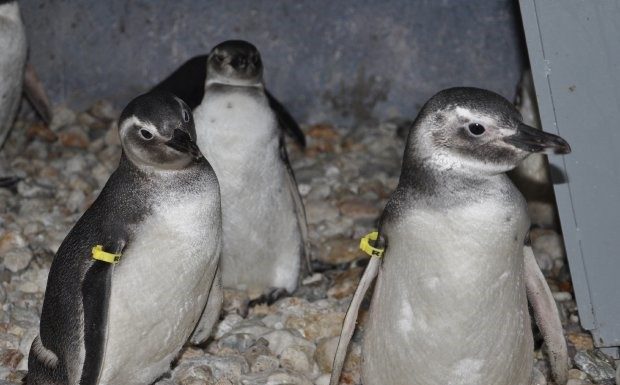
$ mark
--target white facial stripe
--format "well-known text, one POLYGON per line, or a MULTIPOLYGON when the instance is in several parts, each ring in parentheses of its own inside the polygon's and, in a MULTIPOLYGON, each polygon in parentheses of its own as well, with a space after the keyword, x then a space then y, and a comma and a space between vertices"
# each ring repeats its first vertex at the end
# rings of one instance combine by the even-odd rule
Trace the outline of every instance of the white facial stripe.
POLYGON ((158 135, 158 131, 156 127, 152 123, 139 120, 136 116, 132 116, 124 120, 122 124, 119 128, 119 131, 121 138, 125 136, 128 128, 134 125, 139 126, 139 127, 148 131, 153 135, 158 135))
POLYGON ((479 123, 483 125, 494 125, 494 120, 484 115, 477 114, 466 108, 462 107, 455 107, 455 111, 460 118, 463 118, 473 122, 479 123))

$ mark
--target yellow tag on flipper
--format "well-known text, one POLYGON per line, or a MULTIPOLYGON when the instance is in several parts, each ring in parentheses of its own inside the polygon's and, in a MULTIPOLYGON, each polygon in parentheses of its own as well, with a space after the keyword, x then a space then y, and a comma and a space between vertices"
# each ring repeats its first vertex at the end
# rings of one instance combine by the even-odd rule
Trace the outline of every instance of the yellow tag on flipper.
POLYGON ((370 241, 376 241, 379 235, 377 231, 375 231, 368 234, 361 239, 360 244, 360 249, 372 257, 376 257, 381 258, 384 253, 384 248, 379 248, 373 247, 370 243, 370 241))
POLYGON ((115 264, 119 262, 121 255, 122 254, 116 254, 107 252, 103 250, 103 246, 101 245, 97 245, 92 248, 92 257, 93 259, 113 264, 115 264))

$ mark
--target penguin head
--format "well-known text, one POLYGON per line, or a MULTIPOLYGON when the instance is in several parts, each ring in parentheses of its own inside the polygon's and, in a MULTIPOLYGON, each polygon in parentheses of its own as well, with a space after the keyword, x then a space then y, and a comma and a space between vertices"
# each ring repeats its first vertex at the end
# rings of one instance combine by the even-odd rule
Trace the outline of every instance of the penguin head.
POLYGON ((529 154, 547 152, 566 154, 570 152, 570 146, 563 138, 523 124, 521 116, 515 107, 503 97, 493 92, 475 88, 452 88, 440 92, 434 96, 424 105, 410 133, 408 146, 415 154, 408 155, 444 169, 480 174, 498 174, 512 169, 529 154))
POLYGON ((187 104, 172 94, 167 92, 154 91, 137 97, 131 101, 123 111, 119 119, 119 133, 123 151, 129 160, 137 166, 166 170, 177 170, 185 168, 203 156, 196 144, 196 134, 192 112, 187 104))
POLYGON ((263 68, 260 54, 256 47, 247 41, 239 40, 230 40, 221 43, 214 47, 208 56, 207 65, 207 84, 212 83, 216 83, 243 86, 261 86, 263 68))

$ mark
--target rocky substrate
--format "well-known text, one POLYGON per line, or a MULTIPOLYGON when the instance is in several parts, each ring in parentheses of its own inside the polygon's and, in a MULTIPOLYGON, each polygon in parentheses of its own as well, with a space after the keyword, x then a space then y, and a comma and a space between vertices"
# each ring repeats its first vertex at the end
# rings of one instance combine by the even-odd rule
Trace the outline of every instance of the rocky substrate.
MULTIPOLYGON (((306 207, 314 259, 339 267, 309 276, 296 294, 269 305, 248 306, 250 298, 243 292, 226 290, 223 314, 212 339, 204 346, 187 346, 176 361, 171 372, 158 381, 159 385, 301 384, 327 384, 342 320, 364 266, 364 258, 357 248, 360 237, 374 228, 389 195, 397 185, 404 142, 397 134, 401 122, 391 121, 352 129, 324 124, 304 127, 309 145, 303 152, 293 145, 288 148, 306 207)), ((118 113, 108 102, 100 101, 87 111, 78 113, 62 107, 56 109, 55 118, 50 127, 34 122, 17 122, 14 132, 0 155, 0 176, 15 176, 0 192, 0 384, 20 383, 26 372, 28 351, 37 331, 47 277, 53 256, 68 231, 97 196, 119 159, 120 149, 115 121, 118 113)), ((531 234, 533 245, 560 309, 574 367, 569 384, 614 384, 614 361, 594 350, 591 336, 580 328, 561 238, 553 229, 534 229, 531 234)), ((353 339, 341 384, 360 384, 361 340, 366 312, 361 313, 360 329, 353 339)), ((549 367, 538 341, 535 365, 549 378, 549 367)))

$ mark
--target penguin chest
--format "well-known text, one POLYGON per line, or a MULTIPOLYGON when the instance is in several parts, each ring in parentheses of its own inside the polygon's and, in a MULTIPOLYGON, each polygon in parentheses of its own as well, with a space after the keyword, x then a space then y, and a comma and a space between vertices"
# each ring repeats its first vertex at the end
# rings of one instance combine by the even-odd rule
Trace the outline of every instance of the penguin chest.
POLYGON ((185 196, 178 199, 166 199, 167 202, 178 202, 182 203, 156 205, 154 212, 141 223, 135 232, 134 238, 125 251, 113 274, 109 306, 108 333, 100 384, 141 384, 150 383, 167 370, 171 361, 189 337, 202 313, 217 266, 220 237, 220 217, 218 207, 204 197, 196 197, 189 202, 185 196))
POLYGON ((196 112, 196 119, 199 123, 198 144, 211 164, 219 180, 222 196, 222 215, 223 237, 222 270, 224 286, 260 290, 270 287, 282 287, 292 291, 297 283, 301 237, 285 164, 280 156, 277 121, 264 96, 248 95, 238 92, 207 96, 196 112))
POLYGON ((417 210, 386 229, 390 242, 372 303, 368 337, 364 344, 364 359, 367 364, 366 379, 369 384, 377 380, 379 375, 396 376, 390 384, 438 384, 471 385, 486 383, 509 385, 525 385, 530 376, 532 344, 523 274, 523 240, 527 226, 526 210, 519 205, 510 206, 486 202, 482 204, 453 209, 449 212, 417 210), (384 374, 382 367, 392 370, 392 374, 384 374), (386 332, 385 325, 395 325, 386 332), (433 363, 433 370, 428 367, 428 362, 433 363))

